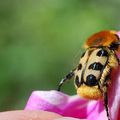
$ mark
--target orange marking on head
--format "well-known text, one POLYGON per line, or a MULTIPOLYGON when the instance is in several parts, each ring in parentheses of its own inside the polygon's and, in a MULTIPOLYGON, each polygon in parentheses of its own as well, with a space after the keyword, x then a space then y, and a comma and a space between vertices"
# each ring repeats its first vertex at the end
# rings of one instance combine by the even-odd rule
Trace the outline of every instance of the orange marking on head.
POLYGON ((115 42, 119 40, 117 36, 116 31, 109 31, 105 30, 107 31, 102 31, 97 33, 93 35, 89 38, 88 39, 85 45, 85 48, 92 47, 104 46, 108 46, 113 42, 115 42))

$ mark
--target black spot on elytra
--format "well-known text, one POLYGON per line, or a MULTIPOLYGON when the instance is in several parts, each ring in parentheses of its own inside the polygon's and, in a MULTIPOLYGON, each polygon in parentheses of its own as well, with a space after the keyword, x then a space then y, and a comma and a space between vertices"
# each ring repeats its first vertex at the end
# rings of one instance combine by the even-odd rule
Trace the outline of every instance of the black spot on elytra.
POLYGON ((82 65, 81 62, 78 66, 78 69, 76 70, 81 70, 82 69, 82 65))
POLYGON ((97 70, 101 71, 103 69, 103 65, 99 62, 95 62, 91 64, 88 69, 97 70))
POLYGON ((80 87, 81 83, 79 80, 78 74, 75 79, 75 85, 76 83, 77 87, 80 87))
POLYGON ((98 83, 98 81, 97 81, 95 76, 91 74, 87 76, 85 84, 89 86, 96 86, 98 83))
POLYGON ((107 51, 102 49, 103 50, 100 50, 98 51, 97 56, 101 57, 105 56, 103 57, 107 57, 108 56, 108 52, 107 51))

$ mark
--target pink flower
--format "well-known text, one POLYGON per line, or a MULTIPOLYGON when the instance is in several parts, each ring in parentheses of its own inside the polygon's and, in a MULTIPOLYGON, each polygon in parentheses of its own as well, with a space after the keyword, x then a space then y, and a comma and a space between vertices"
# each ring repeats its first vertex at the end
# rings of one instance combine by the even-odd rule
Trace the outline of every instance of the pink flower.
MULTIPOLYGON (((34 91, 30 97, 25 108, 25 110, 42 110, 54 112, 59 114, 63 116, 71 117, 75 118, 79 118, 80 120, 84 119, 85 120, 107 120, 106 112, 104 108, 103 101, 104 100, 96 100, 98 101, 92 100, 88 100, 84 99, 79 96, 75 95, 76 96, 70 96, 58 91, 53 90, 51 91, 34 91)), ((120 70, 120 66, 118 69, 113 71, 111 79, 112 79, 112 84, 108 92, 109 93, 108 98, 109 104, 109 108, 111 120, 120 120, 120 74, 119 76, 120 70)), ((119 37, 120 36, 120 32, 118 32, 119 37)))
MULTIPOLYGON (((92 120, 107 120, 106 113, 105 108, 104 110, 103 102, 102 100, 94 101, 95 100, 90 101, 83 99, 76 95, 77 96, 69 96, 60 92, 58 92, 53 90, 51 91, 34 91, 30 97, 27 104, 25 108, 25 110, 42 110, 54 112, 60 114, 64 116, 67 116, 81 119, 92 120)), ((111 117, 112 120, 120 120, 120 116, 119 118, 120 112, 119 108, 120 106, 120 78, 117 76, 120 69, 116 72, 114 71, 113 75, 114 79, 112 86, 113 84, 113 86, 110 92, 109 90, 109 105, 111 117)))

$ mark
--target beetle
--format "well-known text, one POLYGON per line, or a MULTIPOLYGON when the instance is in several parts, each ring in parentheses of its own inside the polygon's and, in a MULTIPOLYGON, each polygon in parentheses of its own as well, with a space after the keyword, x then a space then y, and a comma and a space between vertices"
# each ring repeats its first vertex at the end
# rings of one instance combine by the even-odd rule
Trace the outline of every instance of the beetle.
POLYGON ((113 69, 115 69, 119 66, 120 62, 116 54, 117 51, 119 51, 120 40, 118 35, 116 31, 109 30, 105 30, 94 34, 90 37, 87 40, 84 46, 85 50, 80 59, 79 63, 76 68, 71 71, 61 80, 58 87, 58 91, 60 91, 63 84, 64 83, 74 77, 74 84, 76 88, 77 94, 85 98, 90 99, 96 99, 94 100, 102 99, 104 100, 104 104, 108 120, 110 120, 110 116, 108 106, 108 87, 111 83, 111 80, 110 75, 113 69))

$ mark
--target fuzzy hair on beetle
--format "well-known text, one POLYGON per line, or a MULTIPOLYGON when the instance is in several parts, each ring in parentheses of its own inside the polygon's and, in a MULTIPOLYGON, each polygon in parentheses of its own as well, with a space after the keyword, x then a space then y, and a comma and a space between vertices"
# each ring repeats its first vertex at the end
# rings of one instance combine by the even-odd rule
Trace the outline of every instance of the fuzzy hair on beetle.
POLYGON ((113 69, 115 69, 119 66, 120 62, 116 54, 117 51, 119 51, 120 40, 118 35, 116 31, 105 30, 97 33, 96 33, 87 39, 86 43, 84 45, 85 51, 82 55, 80 59, 79 63, 76 68, 71 71, 61 80, 58 87, 58 91, 62 90, 61 89, 61 86, 67 81, 74 77, 74 84, 78 95, 79 95, 87 99, 95 99, 93 100, 103 99, 106 112, 106 113, 108 120, 111 120, 110 117, 109 109, 108 104, 108 88, 111 83, 111 80, 110 75, 113 69))

